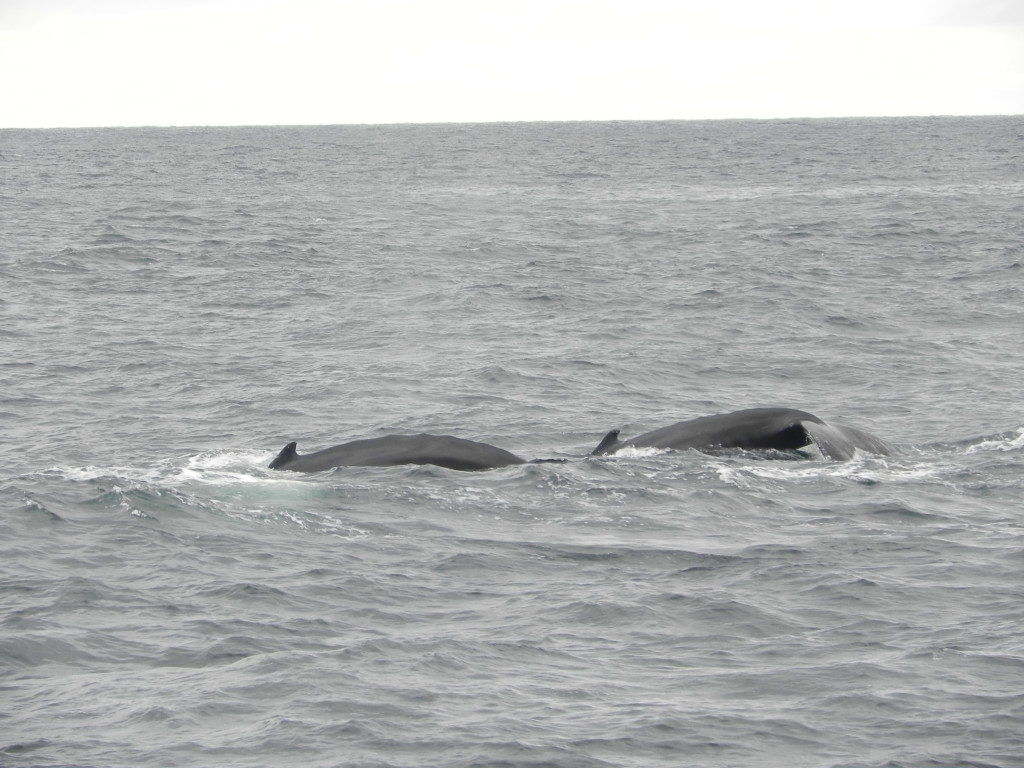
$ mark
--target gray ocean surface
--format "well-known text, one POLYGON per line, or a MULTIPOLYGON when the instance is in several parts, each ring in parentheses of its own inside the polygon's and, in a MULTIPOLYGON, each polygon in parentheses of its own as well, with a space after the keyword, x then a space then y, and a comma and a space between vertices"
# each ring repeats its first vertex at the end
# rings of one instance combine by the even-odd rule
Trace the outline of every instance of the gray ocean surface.
POLYGON ((1024 762, 1024 117, 0 131, 0 766, 128 767, 550 767, 1011 768, 1024 762), (869 430, 896 446, 896 455, 841 462, 746 453, 631 451, 611 457, 585 457, 609 428, 628 436, 695 416, 756 406, 789 406, 869 430), (308 476, 265 469, 289 440, 304 453, 356 438, 421 431, 485 441, 525 456, 572 459, 469 474, 430 466, 349 468, 308 476))

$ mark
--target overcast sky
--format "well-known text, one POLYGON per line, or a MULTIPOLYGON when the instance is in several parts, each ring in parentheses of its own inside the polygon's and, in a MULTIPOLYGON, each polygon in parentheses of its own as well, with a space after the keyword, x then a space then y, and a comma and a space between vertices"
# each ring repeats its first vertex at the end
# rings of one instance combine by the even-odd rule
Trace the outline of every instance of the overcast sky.
POLYGON ((551 120, 757 118, 775 117, 1024 113, 1024 0, 676 0, 591 0, 161 0, 0 0, 0 127, 286 124, 551 120))

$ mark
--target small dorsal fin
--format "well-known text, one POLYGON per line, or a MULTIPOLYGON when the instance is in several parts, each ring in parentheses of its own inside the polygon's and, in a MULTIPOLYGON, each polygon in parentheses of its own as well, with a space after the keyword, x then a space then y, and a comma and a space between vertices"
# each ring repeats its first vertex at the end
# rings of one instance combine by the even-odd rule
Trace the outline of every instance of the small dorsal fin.
POLYGON ((297 442, 290 442, 282 449, 274 460, 269 464, 268 468, 273 469, 278 469, 297 458, 297 442))
POLYGON ((619 429, 613 429, 607 433, 597 446, 591 453, 591 455, 600 455, 610 452, 619 442, 618 438, 620 433, 619 429))

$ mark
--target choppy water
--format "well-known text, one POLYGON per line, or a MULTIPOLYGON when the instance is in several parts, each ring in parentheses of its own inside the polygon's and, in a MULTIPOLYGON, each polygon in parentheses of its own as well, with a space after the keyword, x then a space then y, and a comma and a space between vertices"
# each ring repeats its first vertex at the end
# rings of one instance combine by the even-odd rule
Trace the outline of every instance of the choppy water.
POLYGON ((1024 379, 1024 118, 1009 118, 0 132, 0 764, 7 766, 756 766, 872 768, 1024 765, 1024 421, 1019 383, 1024 379), (840 462, 648 451, 468 474, 432 467, 351 468, 308 478, 263 467, 291 439, 304 451, 387 432, 440 432, 489 442, 528 457, 583 457, 612 426, 627 436, 689 417, 764 404, 795 407, 864 427, 898 446, 897 456, 840 462))

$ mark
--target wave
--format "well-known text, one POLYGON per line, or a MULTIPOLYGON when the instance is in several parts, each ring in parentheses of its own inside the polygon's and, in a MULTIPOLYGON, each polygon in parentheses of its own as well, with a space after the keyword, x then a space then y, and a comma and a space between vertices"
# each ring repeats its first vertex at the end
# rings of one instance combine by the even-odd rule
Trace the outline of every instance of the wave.
POLYGON ((83 467, 54 466, 44 472, 74 482, 87 482, 102 479, 110 481, 122 481, 129 484, 142 484, 160 487, 174 487, 183 482, 193 482, 212 485, 289 482, 299 478, 293 476, 261 471, 273 457, 273 453, 250 451, 212 451, 176 460, 168 459, 146 466, 115 465, 107 466, 88 465, 83 467))
POLYGON ((1005 432, 973 440, 964 448, 964 453, 968 455, 985 452, 1009 452, 1024 449, 1024 426, 1016 430, 1005 432))
MULTIPOLYGON (((43 471, 15 477, 12 483, 37 483, 51 490, 67 485, 85 487, 87 495, 83 498, 77 491, 71 507, 110 510, 133 517, 158 521, 168 516, 202 520, 211 516, 301 529, 326 535, 357 538, 367 535, 366 527, 341 519, 330 511, 316 509, 320 500, 335 493, 332 486, 299 474, 274 472, 265 468, 272 455, 259 451, 213 451, 148 465, 72 466, 55 466, 43 471)), ((62 519, 49 505, 25 496, 56 520, 62 519)))
POLYGON ((957 471, 958 467, 954 464, 931 461, 911 461, 858 454, 849 462, 824 461, 775 463, 763 462, 751 464, 726 464, 710 463, 706 466, 717 472, 722 481, 743 488, 748 488, 759 480, 768 480, 795 483, 819 482, 823 480, 843 480, 865 485, 874 485, 882 483, 915 483, 939 480, 957 471))

